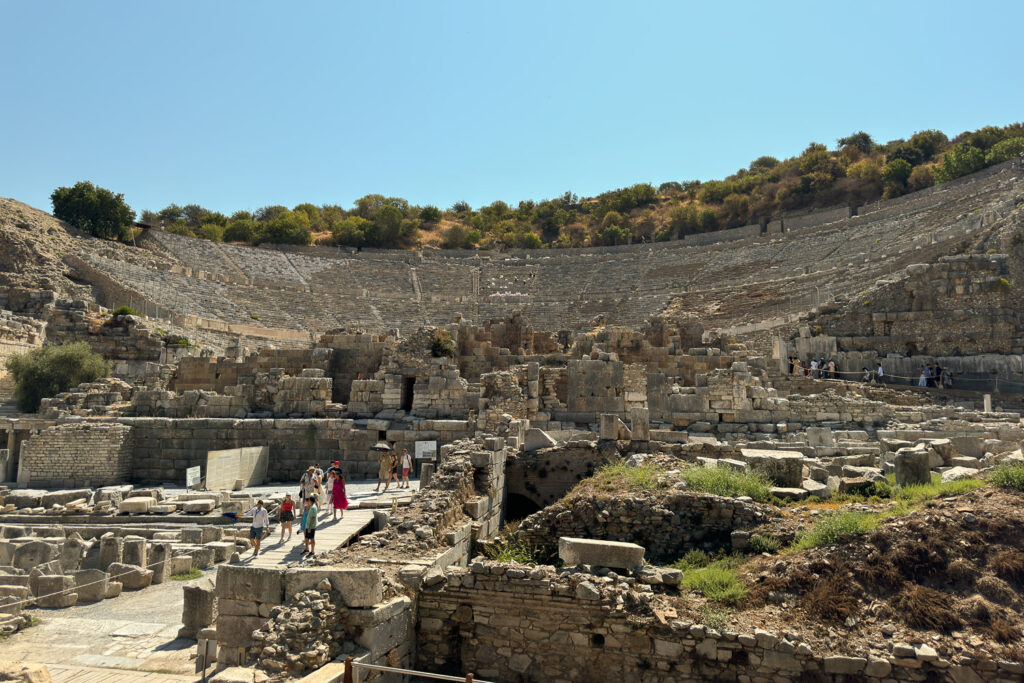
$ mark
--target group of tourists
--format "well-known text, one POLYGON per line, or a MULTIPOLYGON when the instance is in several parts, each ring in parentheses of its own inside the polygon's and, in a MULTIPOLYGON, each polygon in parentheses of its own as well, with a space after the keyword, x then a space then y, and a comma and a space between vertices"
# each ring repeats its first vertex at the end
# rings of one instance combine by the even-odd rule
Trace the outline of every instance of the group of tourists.
POLYGON ((381 450, 378 457, 379 463, 379 473, 377 485, 375 491, 379 493, 381 483, 384 482, 384 491, 386 492, 392 480, 396 482, 398 488, 410 488, 409 475, 412 465, 412 459, 407 449, 403 449, 401 456, 389 451, 381 450), (398 467, 401 467, 401 481, 398 480, 398 467))
POLYGON ((837 379, 837 366, 834 360, 814 359, 805 365, 801 359, 797 357, 789 357, 789 374, 807 376, 813 379, 837 379))
POLYGON ((948 388, 951 387, 953 382, 951 373, 934 361, 933 363, 922 365, 918 381, 918 387, 948 388))
MULTIPOLYGON (((334 521, 344 517, 344 511, 349 505, 346 493, 345 479, 338 461, 334 461, 325 474, 319 465, 310 465, 299 480, 299 498, 302 508, 299 514, 300 527, 304 540, 304 554, 315 555, 315 536, 323 500, 332 508, 334 521)), ((262 539, 269 531, 271 523, 269 513, 260 499, 255 507, 246 514, 253 516, 250 531, 250 545, 253 549, 253 557, 258 556, 262 539)), ((281 502, 278 515, 281 533, 279 543, 284 543, 290 540, 292 535, 292 524, 296 517, 296 502, 289 492, 281 502)))

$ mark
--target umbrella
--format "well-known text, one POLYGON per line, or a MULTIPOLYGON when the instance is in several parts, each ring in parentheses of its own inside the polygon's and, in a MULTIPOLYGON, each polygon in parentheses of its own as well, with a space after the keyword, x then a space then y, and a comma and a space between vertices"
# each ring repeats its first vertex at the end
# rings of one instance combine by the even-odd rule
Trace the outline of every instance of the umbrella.
POLYGON ((390 451, 391 449, 390 445, 385 442, 378 442, 373 446, 371 450, 384 451, 390 451))

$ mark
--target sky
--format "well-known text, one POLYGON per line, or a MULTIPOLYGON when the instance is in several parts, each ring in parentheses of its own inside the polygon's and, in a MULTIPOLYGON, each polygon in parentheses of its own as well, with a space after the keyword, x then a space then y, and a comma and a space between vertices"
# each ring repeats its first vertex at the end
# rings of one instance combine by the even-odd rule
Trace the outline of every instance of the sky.
POLYGON ((275 204, 351 204, 362 195, 377 193, 446 208, 463 199, 473 205, 557 197, 568 190, 584 197, 635 183, 723 178, 762 155, 797 156, 812 140, 834 147, 836 139, 862 129, 882 143, 933 127, 949 133, 1024 120, 1024 63, 1020 50, 1024 3, 1017 0, 960 2, 574 2, 388 1, 111 1, 0 0, 0 193, 49 211, 52 190, 86 179, 121 194, 136 211, 193 203, 225 213, 275 204))

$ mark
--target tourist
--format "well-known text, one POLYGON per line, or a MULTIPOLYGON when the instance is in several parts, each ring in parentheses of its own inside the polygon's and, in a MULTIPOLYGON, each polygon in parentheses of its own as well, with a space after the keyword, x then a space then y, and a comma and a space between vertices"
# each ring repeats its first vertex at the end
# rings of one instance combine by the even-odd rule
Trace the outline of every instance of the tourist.
POLYGON ((300 500, 305 501, 311 494, 313 492, 312 483, 315 467, 314 465, 310 465, 305 472, 300 478, 300 489, 299 496, 300 500))
POLYGON ((793 373, 794 375, 794 357, 790 356, 789 358, 788 356, 788 374, 792 375, 793 373))
POLYGON ((395 481, 397 489, 400 483, 398 475, 398 469, 400 461, 400 456, 396 453, 392 453, 390 478, 395 481))
POLYGON ((944 370, 936 361, 933 365, 932 380, 934 388, 941 389, 943 386, 943 376, 944 370))
POLYGON ((927 387, 929 380, 929 368, 924 364, 921 368, 918 384, 919 387, 927 387))
POLYGON ((322 503, 326 498, 326 496, 323 484, 323 473, 318 464, 314 470, 313 481, 313 495, 316 505, 322 503))
POLYGON ((807 372, 802 366, 802 361, 797 357, 794 361, 794 374, 799 375, 803 375, 807 372))
POLYGON ((375 492, 379 492, 381 482, 384 481, 384 491, 386 492, 390 483, 390 476, 392 464, 392 459, 389 451, 381 450, 378 456, 379 468, 378 477, 378 481, 375 492))
POLYGON ((835 379, 836 371, 836 364, 834 360, 829 360, 828 367, 829 379, 835 379))
POLYGON ((810 365, 810 376, 813 380, 818 378, 818 362, 816 359, 812 359, 810 365))
POLYGON ((410 488, 409 477, 409 472, 412 466, 412 459, 407 449, 403 449, 403 453, 401 458, 402 480, 401 488, 410 488))
POLYGON ((294 501, 290 494, 286 494, 280 506, 279 515, 279 520, 281 528, 281 535, 279 543, 283 543, 291 538, 292 532, 292 522, 294 519, 294 501), (287 530, 288 536, 285 540, 285 531, 287 530))
POLYGON ((885 381, 885 374, 881 363, 879 361, 876 368, 875 373, 878 382, 884 385, 885 381))
POLYGON ((872 380, 872 373, 867 367, 863 367, 862 370, 864 373, 862 380, 866 383, 870 383, 872 380))
POLYGON ((329 469, 328 480, 332 493, 331 504, 334 521, 344 517, 344 511, 349 505, 346 494, 345 480, 340 467, 336 461, 333 466, 329 469), (340 518, 338 513, 339 509, 341 511, 340 518))
POLYGON ((304 529, 304 546, 305 544, 304 554, 315 555, 315 535, 317 524, 318 509, 315 497, 310 497, 305 510, 304 519, 305 524, 304 529))
POLYGON ((246 515, 252 515, 252 522, 249 537, 250 544, 254 549, 254 557, 259 555, 261 541, 270 524, 269 512, 264 508, 262 500, 259 500, 256 506, 247 512, 246 515))

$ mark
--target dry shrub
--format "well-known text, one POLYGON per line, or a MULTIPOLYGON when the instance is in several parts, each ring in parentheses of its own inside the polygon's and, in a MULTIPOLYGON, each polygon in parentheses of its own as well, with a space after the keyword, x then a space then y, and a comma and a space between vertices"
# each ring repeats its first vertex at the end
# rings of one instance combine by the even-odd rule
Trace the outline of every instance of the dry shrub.
POLYGON ((950 597, 938 591, 919 585, 913 585, 906 588, 892 601, 897 612, 902 613, 905 621, 910 627, 946 632, 959 628, 963 624, 960 618, 953 610, 953 602, 950 597))
POLYGON ((1005 610, 990 603, 980 596, 974 595, 958 602, 956 610, 959 616, 978 631, 1000 642, 1018 642, 1021 637, 1020 629, 1016 626, 1006 617, 1005 610))
POLYGON ((944 573, 947 564, 944 552, 936 545, 930 545, 921 539, 907 539, 894 547, 891 552, 891 561, 904 577, 918 582, 927 578, 944 573))
POLYGON ((1015 592, 1008 583, 999 578, 994 576, 987 575, 982 577, 976 582, 976 586, 979 592, 991 601, 1001 605, 1013 605, 1016 601, 1016 596, 1015 592))
POLYGON ((865 585, 875 589, 882 589, 887 592, 895 591, 903 585, 905 581, 903 576, 897 568, 888 560, 881 559, 876 562, 868 565, 863 568, 864 581, 865 585))
POLYGON ((1024 552, 1014 549, 1001 551, 991 558, 989 565, 990 568, 997 576, 1020 589, 1024 589, 1024 552))
POLYGON ((978 573, 977 569, 970 560, 963 558, 958 558, 949 565, 947 572, 948 576, 955 582, 966 584, 972 584, 977 577, 978 573))
POLYGON ((847 578, 847 571, 838 568, 836 572, 820 579, 807 594, 804 601, 805 610, 809 613, 823 619, 842 622, 848 617, 858 614, 862 608, 858 599, 852 592, 856 585, 847 578))

